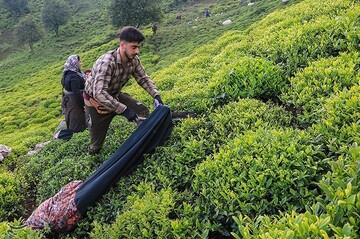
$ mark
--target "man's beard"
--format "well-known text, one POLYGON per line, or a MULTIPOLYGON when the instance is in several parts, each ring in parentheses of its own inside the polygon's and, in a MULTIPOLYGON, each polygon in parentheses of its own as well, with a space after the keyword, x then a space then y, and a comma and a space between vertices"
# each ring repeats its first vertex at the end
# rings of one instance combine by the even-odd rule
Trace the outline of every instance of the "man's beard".
POLYGON ((130 57, 128 53, 126 52, 128 51, 125 51, 125 55, 128 60, 131 61, 133 58, 134 60, 134 57, 138 54, 136 54, 132 57, 130 57))

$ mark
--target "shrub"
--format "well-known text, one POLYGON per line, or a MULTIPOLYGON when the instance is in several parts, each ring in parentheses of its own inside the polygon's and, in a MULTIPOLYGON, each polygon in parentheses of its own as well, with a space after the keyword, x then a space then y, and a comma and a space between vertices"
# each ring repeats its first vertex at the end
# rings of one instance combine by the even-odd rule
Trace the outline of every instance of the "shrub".
POLYGON ((334 58, 324 58, 312 63, 307 67, 295 74, 295 76, 290 79, 291 86, 287 92, 281 96, 284 101, 294 105, 297 108, 301 108, 303 115, 298 116, 299 120, 303 126, 308 126, 320 120, 323 115, 321 111, 324 103, 330 96, 350 87, 359 81, 360 77, 358 72, 360 63, 360 58, 359 53, 346 53, 334 58))
POLYGON ((248 130, 254 130, 262 127, 277 128, 291 125, 291 116, 281 107, 266 104, 257 100, 249 99, 243 99, 238 102, 234 102, 227 105, 212 112, 207 115, 182 120, 174 129, 170 138, 164 147, 158 148, 155 153, 146 158, 144 167, 140 167, 133 175, 133 180, 136 176, 137 180, 133 182, 136 183, 142 180, 156 182, 157 188, 165 188, 170 187, 175 188, 179 191, 190 190, 192 182, 194 178, 193 171, 198 163, 199 164, 215 153, 229 141, 241 135, 248 130))
POLYGON ((238 135, 242 134, 248 130, 254 130, 261 127, 276 128, 291 126, 292 116, 283 108, 279 106, 264 103, 254 99, 242 99, 238 101, 230 103, 219 108, 209 115, 209 122, 211 126, 209 130, 216 140, 221 140, 224 144, 230 139, 234 138, 238 135))
POLYGON ((328 4, 323 2, 309 1, 303 1, 295 6, 285 10, 271 14, 266 20, 262 21, 247 30, 249 36, 246 40, 247 42, 241 50, 247 54, 264 57, 274 63, 282 65, 286 73, 286 77, 291 77, 299 68, 303 68, 310 62, 314 60, 329 56, 336 56, 341 52, 354 51, 359 49, 359 37, 358 33, 359 25, 358 19, 359 6, 353 6, 353 1, 346 1, 338 0, 328 4), (344 11, 349 7, 349 11, 344 11), (274 20, 278 24, 273 24, 274 20))
POLYGON ((283 108, 272 105, 268 105, 262 102, 251 99, 245 99, 238 102, 233 102, 206 115, 182 120, 174 129, 170 138, 164 146, 156 150, 154 154, 147 156, 145 162, 144 167, 140 167, 133 175, 134 185, 143 180, 154 182, 158 188, 165 188, 170 187, 175 188, 179 191, 189 190, 194 177, 192 172, 197 165, 216 152, 230 140, 242 134, 247 130, 263 127, 268 127, 270 128, 288 126, 291 124, 291 117, 283 108))
MULTIPOLYGON (((293 212, 285 214, 281 213, 280 216, 274 219, 266 215, 262 216, 255 220, 251 220, 250 218, 242 216, 234 217, 238 227, 231 233, 236 239, 248 239, 252 238, 269 239, 298 238, 312 238, 316 239, 327 238, 334 238, 328 236, 332 235, 330 225, 331 218, 325 215, 317 215, 307 211, 304 213, 300 213, 293 212)), ((348 238, 346 237, 335 237, 338 238, 348 238)))
POLYGON ((223 223, 227 227, 232 224, 230 218, 240 212, 252 218, 257 215, 266 214, 271 215, 276 214, 280 211, 303 211, 307 205, 313 203, 319 194, 319 190, 314 185, 319 179, 319 174, 326 170, 327 166, 323 161, 324 156, 320 148, 311 144, 311 137, 306 132, 297 130, 266 130, 260 129, 255 131, 248 131, 233 140, 227 145, 223 146, 217 154, 197 166, 194 172, 195 178, 192 185, 194 189, 200 196, 200 203, 204 216, 223 223))
POLYGON ((6 238, 19 239, 27 238, 36 239, 40 239, 44 238, 42 234, 31 229, 27 227, 24 227, 21 220, 15 220, 12 222, 1 222, 0 225, 0 238, 8 239, 6 238))
POLYGON ((277 216, 259 216, 253 220, 247 216, 239 215, 232 218, 236 221, 237 226, 231 234, 237 239, 242 238, 246 239, 251 238, 270 238, 274 239, 287 238, 359 238, 360 202, 360 197, 359 188, 360 182, 358 176, 360 172, 359 157, 359 147, 354 147, 349 150, 349 154, 343 155, 336 160, 330 162, 331 170, 323 176, 318 185, 324 193, 323 195, 318 197, 318 202, 312 206, 308 207, 305 213, 297 213, 293 211, 290 213, 281 213, 277 216))
POLYGON ((282 77, 282 73, 281 69, 270 62, 260 58, 247 57, 246 56, 235 59, 231 64, 225 65, 217 72, 213 75, 212 82, 209 86, 210 96, 214 102, 215 105, 222 105, 232 101, 236 101, 240 98, 251 98, 260 99, 265 101, 273 99, 276 99, 285 85, 285 81, 282 77))
MULTIPOLYGON (((172 192, 167 189, 156 194, 152 188, 145 184, 141 185, 147 189, 137 195, 128 196, 127 201, 123 210, 117 217, 116 221, 112 225, 106 226, 102 226, 96 223, 94 228, 90 235, 91 238, 156 238, 168 238, 171 227, 171 221, 168 216, 174 205, 172 192)), ((141 186, 137 187, 141 189, 141 186)))
POLYGON ((93 166, 89 158, 91 157, 84 157, 75 159, 73 158, 64 158, 48 169, 43 170, 41 178, 37 185, 37 191, 38 195, 37 199, 38 203, 40 203, 50 197, 56 194, 60 189, 62 187, 71 181, 80 179, 81 180, 85 180, 94 170, 93 166), (76 164, 74 161, 76 160, 76 164))
POLYGON ((2 221, 13 219, 20 210, 21 208, 20 203, 22 199, 21 188, 20 182, 19 182, 13 174, 8 172, 3 172, 1 169, 0 174, 0 217, 2 221))
POLYGON ((333 155, 340 155, 342 151, 346 151, 349 146, 355 143, 358 144, 360 140, 359 136, 360 132, 359 120, 360 116, 360 104, 359 100, 360 94, 360 85, 355 85, 348 90, 346 89, 339 93, 329 98, 324 105, 324 111, 322 121, 314 125, 310 130, 315 135, 319 135, 319 143, 324 144, 333 155))
POLYGON ((97 221, 94 222, 94 227, 90 234, 90 238, 182 238, 207 238, 209 232, 215 229, 218 225, 212 225, 208 220, 199 218, 200 212, 199 207, 191 205, 191 202, 194 201, 194 196, 189 192, 174 192, 169 188, 160 190, 156 192, 154 185, 142 182, 135 188, 136 192, 132 192, 132 195, 127 197, 124 206, 118 214, 114 222, 110 225, 102 225, 97 221))
POLYGON ((360 228, 359 224, 360 218, 360 182, 359 178, 360 172, 360 164, 359 160, 360 156, 360 148, 357 146, 349 149, 349 154, 340 156, 336 161, 330 161, 331 171, 324 175, 323 179, 318 184, 324 193, 321 202, 326 211, 327 215, 329 215, 331 219, 331 228, 334 232, 335 235, 344 236, 342 237, 349 236, 352 238, 356 238, 360 236, 360 228))
POLYGON ((76 179, 84 179, 93 172, 95 167, 98 166, 99 162, 95 162, 90 155, 84 156, 84 152, 86 152, 88 144, 88 138, 83 136, 87 135, 87 131, 82 133, 78 133, 73 135, 72 139, 68 141, 60 140, 53 141, 45 146, 37 153, 31 156, 23 156, 18 158, 17 165, 16 174, 21 175, 24 177, 28 185, 29 192, 33 197, 37 196, 37 202, 39 203, 58 192, 60 188, 69 182, 76 179))

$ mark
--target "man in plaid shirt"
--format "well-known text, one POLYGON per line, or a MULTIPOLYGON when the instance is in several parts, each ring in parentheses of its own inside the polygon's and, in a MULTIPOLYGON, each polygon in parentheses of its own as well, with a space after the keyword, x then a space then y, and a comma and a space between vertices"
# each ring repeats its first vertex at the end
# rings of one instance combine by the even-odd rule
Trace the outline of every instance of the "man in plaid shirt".
POLYGON ((120 46, 114 50, 108 52, 98 58, 92 68, 91 75, 87 78, 84 97, 87 123, 89 128, 91 143, 88 150, 92 154, 97 154, 103 146, 108 128, 113 118, 117 115, 122 115, 130 121, 136 122, 139 116, 146 117, 149 113, 149 109, 139 101, 133 98, 128 94, 122 91, 123 87, 132 75, 139 85, 150 95, 154 98, 156 104, 163 104, 162 100, 152 80, 147 76, 143 67, 138 57, 141 45, 145 38, 143 34, 137 29, 133 27, 124 27, 120 33, 120 46))

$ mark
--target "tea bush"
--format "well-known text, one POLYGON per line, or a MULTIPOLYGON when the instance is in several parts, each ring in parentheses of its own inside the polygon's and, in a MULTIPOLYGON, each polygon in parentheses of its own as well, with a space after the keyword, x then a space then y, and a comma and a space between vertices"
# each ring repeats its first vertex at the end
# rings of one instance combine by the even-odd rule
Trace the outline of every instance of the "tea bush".
POLYGON ((331 219, 331 228, 334 232, 334 234, 341 236, 349 236, 355 238, 360 236, 360 228, 359 224, 360 216, 360 191, 359 193, 360 183, 359 177, 360 171, 360 166, 359 162, 360 152, 360 148, 357 146, 349 149, 349 154, 341 155, 336 161, 330 161, 331 171, 324 175, 323 179, 318 184, 324 193, 325 197, 321 197, 321 203, 325 209, 327 214, 331 219))
POLYGON ((267 104, 257 100, 251 99, 242 99, 238 101, 230 103, 219 108, 209 115, 209 122, 211 122, 211 128, 208 129, 215 140, 217 140, 212 143, 216 145, 220 141, 220 145, 225 144, 230 140, 235 138, 248 130, 255 130, 259 128, 274 128, 291 127, 293 119, 291 115, 282 107, 271 104, 267 104))
POLYGON ((136 192, 127 197, 125 205, 121 212, 117 216, 116 220, 110 225, 103 225, 95 220, 94 227, 90 234, 90 238, 117 238, 121 235, 121 238, 207 238, 212 230, 216 229, 217 225, 212 225, 206 220, 199 218, 200 213, 199 208, 188 203, 194 200, 194 196, 189 192, 173 192, 170 188, 160 190, 156 192, 154 185, 142 182, 136 188, 136 192))
MULTIPOLYGON (((263 238, 310 237, 358 237, 359 208, 358 203, 358 113, 358 72, 359 28, 359 2, 347 0, 315 1, 305 0, 292 7, 293 0, 286 5, 278 1, 257 1, 251 8, 233 1, 230 10, 226 5, 216 8, 230 11, 208 19, 202 19, 190 26, 185 22, 167 21, 156 35, 144 44, 144 64, 157 84, 165 103, 174 111, 195 111, 198 117, 176 121, 173 133, 162 147, 157 147, 152 154, 144 155, 142 163, 128 176, 122 178, 90 208, 85 218, 81 220, 74 231, 56 235, 60 238, 89 238, 104 238, 132 237, 141 238, 242 238, 259 237, 263 238), (244 31, 245 26, 268 13, 277 3, 284 9, 271 14, 244 31), (222 26, 210 21, 222 20, 225 16, 234 16, 232 25, 222 26), (304 115, 292 114, 305 104, 308 110, 304 115), (237 84, 250 84, 244 97, 237 84), (235 17, 243 14, 253 18, 242 21, 235 17), (283 95, 284 102, 266 101, 283 95), (296 109, 284 104, 291 100, 296 103, 296 109), (227 93, 225 101, 220 97, 227 93), (234 78, 229 72, 237 73, 234 78)), ((87 69, 103 53, 116 47, 118 43, 109 32, 114 29, 100 27, 91 41, 81 45, 61 39, 47 38, 36 45, 47 49, 61 48, 67 42, 72 49, 50 54, 51 58, 32 62, 26 53, 0 63, 5 66, 27 63, 22 72, 15 72, 13 77, 6 69, 4 79, 20 78, 7 84, 0 99, 2 107, 0 124, 3 142, 16 143, 16 151, 25 152, 37 143, 50 138, 61 119, 60 105, 61 91, 59 81, 65 54, 78 50, 87 69)), ((75 179, 86 179, 116 150, 135 129, 136 125, 128 122, 122 117, 116 117, 110 127, 103 150, 96 157, 85 154, 90 139, 87 132, 77 134, 69 141, 53 141, 34 156, 14 157, 8 168, 15 168, 14 175, 21 180, 27 199, 36 199, 37 204, 56 193, 64 184, 75 179)), ((132 81, 124 89, 150 107, 154 100, 132 81)), ((195 7, 185 18, 189 20, 201 12, 195 7)), ((90 14, 85 22, 104 17, 90 14)), ((145 29, 146 36, 150 35, 150 29, 145 29)), ((69 31, 65 37, 72 37, 69 31)))
POLYGON ((15 175, 9 172, 0 169, 0 217, 2 221, 10 220, 14 219, 21 209, 20 203, 22 199, 22 194, 20 182, 17 180, 15 175))
POLYGON ((20 220, 15 220, 12 222, 0 222, 0 235, 2 239, 9 239, 7 238, 16 239, 22 239, 26 238, 33 239, 40 239, 44 238, 42 234, 24 226, 22 221, 20 220))
MULTIPOLYGON (((265 22, 261 22, 249 28, 247 35, 236 31, 225 34, 220 40, 213 43, 208 49, 215 49, 208 56, 200 50, 194 53, 192 57, 186 58, 188 61, 201 55, 207 68, 189 64, 177 64, 155 76, 160 77, 159 81, 160 89, 162 82, 171 88, 165 87, 163 94, 171 107, 182 111, 185 107, 194 108, 199 112, 210 106, 207 97, 212 96, 212 102, 220 103, 232 100, 238 96, 271 99, 276 99, 279 93, 284 89, 289 77, 312 61, 329 55, 338 56, 340 52, 356 49, 356 42, 347 44, 350 40, 344 41, 340 44, 335 42, 343 36, 347 36, 355 32, 358 27, 356 23, 357 11, 353 9, 340 17, 334 19, 335 14, 342 14, 341 10, 345 9, 351 5, 350 1, 337 1, 330 5, 322 4, 318 7, 323 11, 303 11, 308 8, 308 4, 320 5, 316 3, 300 3, 296 11, 301 13, 293 19, 288 18, 288 11, 284 10, 270 15, 265 22), (187 81, 188 78, 197 79, 202 79, 201 85, 197 85, 197 81, 187 81), (177 83, 173 81, 174 76, 181 80, 178 91, 177 83), (244 92, 240 91, 246 83, 250 90, 244 92), (274 25, 267 25, 266 21, 279 23, 274 25), (337 29, 337 32, 329 33, 330 29, 337 29), (255 63, 250 65, 251 59, 255 59, 255 63), (245 66, 240 64, 243 58, 245 66), (266 74, 262 74, 261 70, 265 70, 266 74), (234 79, 238 79, 236 85, 234 79), (254 70, 257 66, 259 71, 254 70), (181 72, 186 73, 183 77, 181 72), (238 75, 243 73, 243 77, 238 75), (189 89, 184 92, 184 88, 189 89), (168 93, 165 89, 172 92, 168 93), (267 34, 266 38, 262 37, 267 34)), ((348 39, 358 38, 358 36, 353 36, 348 39)))
POLYGON ((301 108, 302 114, 297 117, 303 126, 308 126, 322 119, 323 115, 322 111, 324 102, 333 94, 336 94, 345 89, 349 88, 360 80, 359 72, 360 62, 360 58, 359 53, 344 53, 337 57, 324 58, 309 64, 309 66, 298 72, 290 80, 291 86, 288 91, 281 96, 282 100, 292 104, 297 108, 301 108))
POLYGON ((203 213, 214 220, 222 221, 224 225, 232 223, 230 218, 240 212, 253 218, 257 215, 267 214, 271 215, 276 214, 280 211, 303 211, 307 205, 314 201, 320 193, 315 184, 319 179, 319 174, 327 170, 327 166, 323 160, 324 156, 321 147, 312 145, 310 135, 303 131, 289 129, 285 130, 271 130, 259 129, 255 131, 248 131, 232 140, 225 146, 221 147, 217 154, 197 166, 194 172, 195 178, 192 184, 194 190, 199 194, 203 213))
POLYGON ((222 105, 232 101, 235 101, 240 98, 251 98, 260 99, 266 101, 276 98, 279 93, 281 92, 285 85, 285 81, 282 77, 283 74, 281 68, 278 67, 267 61, 260 58, 245 57, 235 58, 231 63, 232 64, 225 65, 217 72, 212 76, 212 82, 209 86, 210 95, 209 97, 213 99, 215 105, 222 105))
POLYGON ((319 187, 324 191, 325 199, 321 201, 322 205, 327 205, 325 207, 327 214, 331 216, 332 222, 332 229, 338 233, 342 227, 350 227, 358 234, 353 234, 355 237, 360 235, 360 228, 359 224, 360 216, 360 192, 359 194, 360 183, 359 179, 360 167, 359 159, 360 155, 360 147, 357 146, 349 148, 348 154, 342 155, 335 161, 330 161, 331 168, 331 172, 327 173, 319 183, 319 187))
POLYGON ((185 124, 184 128, 175 128, 170 139, 171 142, 169 146, 162 147, 149 157, 143 167, 139 168, 135 174, 138 180, 144 180, 154 182, 157 188, 165 188, 170 187, 182 192, 189 189, 193 176, 192 171, 196 164, 204 160, 206 156, 212 153, 214 149, 212 142, 212 137, 204 136, 205 131, 202 119, 189 119, 185 124), (194 130, 190 131, 186 132, 188 130, 194 130))
POLYGON ((205 111, 206 107, 207 91, 206 92, 207 86, 211 73, 208 68, 202 66, 209 64, 211 56, 205 54, 200 60, 196 60, 189 58, 184 59, 175 65, 169 73, 167 70, 168 76, 159 79, 160 75, 155 75, 155 79, 158 79, 159 85, 161 90, 163 82, 168 86, 169 90, 163 92, 164 98, 171 108, 180 111, 187 111, 190 109, 196 112, 200 112, 205 111), (179 79, 181 80, 174 80, 174 78, 179 79))
POLYGON ((39 203, 58 192, 61 187, 70 181, 77 179, 83 179, 83 177, 93 171, 94 164, 92 161, 90 156, 84 156, 83 154, 86 150, 87 144, 82 141, 86 142, 89 140, 84 137, 80 138, 75 134, 72 139, 72 141, 67 141, 60 140, 51 142, 45 146, 36 154, 32 156, 24 156, 16 160, 17 168, 16 173, 23 176, 28 184, 27 186, 31 196, 34 197, 37 195, 37 202, 39 203))
POLYGON ((239 50, 248 54, 265 58, 276 64, 280 64, 286 73, 285 77, 291 77, 300 68, 307 66, 308 62, 324 57, 333 56, 338 56, 340 52, 359 50, 359 23, 357 19, 360 6, 353 6, 353 1, 344 1, 338 0, 328 4, 324 4, 314 1, 304 1, 298 4, 296 9, 291 9, 291 13, 287 10, 279 11, 270 15, 266 20, 260 22, 247 30, 248 36, 245 40, 248 43, 242 43, 243 47, 239 50), (271 26, 274 21, 278 23, 271 26), (348 8, 348 11, 343 11, 348 8), (289 17, 290 14, 293 18, 289 17))
POLYGON ((359 144, 360 140, 359 136, 360 128, 359 124, 360 112, 360 105, 359 98, 360 86, 356 84, 348 90, 346 89, 330 97, 324 104, 324 111, 322 121, 314 125, 310 130, 315 135, 320 135, 320 142, 325 145, 332 155, 338 155, 345 150, 346 151, 349 146, 355 144, 359 144))
POLYGON ((317 198, 317 203, 307 208, 306 212, 299 214, 293 211, 290 213, 280 213, 280 215, 274 217, 265 215, 263 216, 259 215, 256 219, 252 219, 246 216, 238 215, 233 218, 237 225, 235 229, 231 234, 236 238, 275 238, 359 238, 360 203, 359 182, 360 165, 358 161, 359 155, 359 146, 349 150, 349 154, 343 155, 336 160, 330 162, 331 170, 319 181, 318 185, 322 190, 325 193, 317 198))
POLYGON ((184 120, 180 124, 175 127, 171 136, 164 147, 159 148, 155 153, 146 158, 145 166, 138 169, 132 176, 139 177, 138 181, 144 178, 148 181, 155 182, 158 187, 165 188, 170 186, 180 191, 189 190, 194 176, 192 172, 195 169, 196 165, 215 153, 230 140, 251 129, 255 129, 263 127, 278 128, 291 125, 291 117, 282 107, 271 106, 259 101, 250 99, 246 99, 231 103, 221 108, 217 109, 213 112, 209 112, 208 116, 197 117, 184 120))
POLYGON ((221 49, 225 44, 236 40, 237 36, 233 38, 231 34, 225 34, 225 36, 213 44, 203 46, 196 50, 193 54, 188 57, 183 58, 177 61, 171 67, 155 73, 153 76, 167 104, 173 109, 180 111, 184 110, 187 111, 192 110, 200 113, 207 110, 210 106, 208 96, 209 94, 208 85, 216 69, 213 65, 213 58, 221 49))
POLYGON ((157 194, 147 186, 145 191, 137 194, 128 196, 123 210, 117 217, 116 221, 111 226, 102 226, 96 223, 94 229, 90 234, 90 238, 168 238, 171 227, 171 222, 168 217, 168 215, 174 205, 172 193, 171 191, 161 191, 157 194))
POLYGON ((243 216, 235 217, 234 218, 238 225, 238 229, 231 233, 236 239, 241 239, 239 238, 248 239, 252 238, 271 239, 294 238, 312 238, 316 239, 325 238, 348 238, 349 235, 339 234, 335 237, 331 237, 332 235, 330 224, 331 218, 325 215, 318 215, 307 211, 301 214, 294 212, 284 214, 280 214, 279 218, 273 219, 267 215, 261 216, 256 220, 252 220, 243 216))
MULTIPOLYGON (((104 148, 100 154, 101 158, 94 160, 96 157, 89 155, 84 155, 90 142, 87 131, 74 134, 70 141, 59 140, 53 141, 48 144, 38 153, 32 156, 26 156, 19 160, 17 173, 26 176, 27 181, 32 187, 33 193, 37 194, 37 202, 39 203, 58 192, 61 187, 71 181, 79 179, 84 180, 92 174, 95 170, 98 167, 113 153, 109 151, 108 147, 118 147, 126 138, 130 133, 130 129, 134 129, 135 125, 130 125, 126 127, 124 125, 122 134, 114 133, 107 138, 107 142, 110 142, 104 148)), ((118 121, 114 120, 110 127, 117 127, 118 121)), ((109 129, 109 135, 113 130, 114 129, 109 129)))

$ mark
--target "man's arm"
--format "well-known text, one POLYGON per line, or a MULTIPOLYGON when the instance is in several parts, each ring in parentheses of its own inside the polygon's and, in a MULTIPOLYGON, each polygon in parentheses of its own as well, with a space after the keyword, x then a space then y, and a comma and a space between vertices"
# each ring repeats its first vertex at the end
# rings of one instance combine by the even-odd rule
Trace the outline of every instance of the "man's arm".
POLYGON ((157 95, 159 95, 159 93, 154 83, 146 73, 145 70, 140 61, 139 58, 135 58, 135 62, 134 68, 133 75, 138 84, 145 90, 147 91, 149 95, 150 95, 154 98, 157 95))

